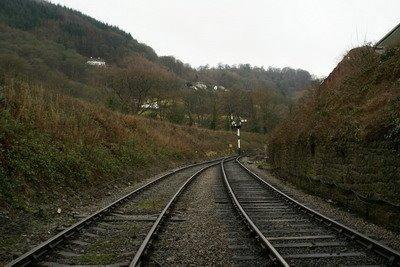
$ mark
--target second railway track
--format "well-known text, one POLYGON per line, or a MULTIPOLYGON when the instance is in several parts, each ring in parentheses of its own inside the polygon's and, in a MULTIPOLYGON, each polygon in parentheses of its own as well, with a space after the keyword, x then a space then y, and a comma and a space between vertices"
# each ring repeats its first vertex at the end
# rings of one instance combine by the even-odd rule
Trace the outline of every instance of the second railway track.
POLYGON ((393 250, 357 232, 306 207, 263 180, 244 166, 238 160, 224 163, 222 167, 224 182, 237 211, 243 218, 249 229, 259 241, 267 253, 276 264, 284 266, 292 265, 297 266, 345 265, 374 266, 400 266, 400 254, 393 250))

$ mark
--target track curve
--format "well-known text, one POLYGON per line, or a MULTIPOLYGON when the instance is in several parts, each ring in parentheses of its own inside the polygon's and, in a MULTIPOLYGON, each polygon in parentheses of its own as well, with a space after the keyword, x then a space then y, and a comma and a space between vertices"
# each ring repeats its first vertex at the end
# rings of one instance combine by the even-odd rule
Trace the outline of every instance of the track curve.
MULTIPOLYGON (((123 231, 122 234, 131 232, 133 236, 125 241, 128 243, 134 239, 140 238, 142 234, 137 230, 139 224, 145 228, 152 224, 155 219, 154 213, 158 213, 159 207, 164 207, 164 203, 150 203, 152 206, 158 206, 151 209, 152 214, 147 214, 146 210, 150 196, 152 190, 158 193, 157 187, 166 187, 170 191, 164 195, 164 199, 168 200, 182 182, 186 181, 187 176, 191 176, 199 170, 220 162, 221 159, 214 160, 190 165, 175 169, 149 182, 128 194, 113 202, 100 210, 76 223, 7 264, 6 266, 24 266, 38 264, 42 265, 73 264, 95 264, 87 256, 79 254, 82 251, 88 250, 87 247, 104 235, 106 239, 113 236, 115 233, 123 231), (138 204, 143 206, 142 210, 137 209, 138 204), (135 230, 134 234, 131 230, 135 230), (131 206, 134 206, 133 211, 131 206), (56 261, 60 259, 61 262, 56 261)), ((119 257, 112 255, 119 259, 133 257, 134 253, 128 250, 123 257, 119 257)), ((116 262, 116 265, 129 265, 129 261, 116 262)))

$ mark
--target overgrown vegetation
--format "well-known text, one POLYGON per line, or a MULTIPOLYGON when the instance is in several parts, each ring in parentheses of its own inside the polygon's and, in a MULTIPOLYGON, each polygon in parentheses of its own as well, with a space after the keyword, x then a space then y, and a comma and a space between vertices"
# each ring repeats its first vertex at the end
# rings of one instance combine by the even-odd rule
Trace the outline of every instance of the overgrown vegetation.
MULTIPOLYGON (((235 143, 235 136, 228 132, 212 131, 193 127, 189 128, 168 123, 119 113, 63 95, 50 93, 45 89, 18 82, 9 82, 2 89, 3 97, 0 118, 0 185, 0 198, 2 208, 13 208, 29 210, 31 204, 43 202, 43 196, 57 197, 70 194, 82 186, 96 185, 133 172, 137 169, 150 168, 153 163, 164 165, 175 162, 182 162, 192 159, 201 159, 233 153, 233 149, 228 146, 235 143)), ((262 136, 246 134, 244 139, 246 148, 258 146, 262 141, 262 136)))
POLYGON ((400 179, 399 173, 400 159, 400 58, 400 47, 393 47, 380 56, 372 47, 367 46, 354 49, 349 52, 331 75, 323 84, 308 91, 286 121, 274 130, 269 139, 269 153, 272 164, 280 175, 311 191, 320 193, 347 207, 354 209, 378 222, 399 229, 400 179))
MULTIPOLYGON (((5 0, 0 2, 0 194, 1 205, 0 223, 9 216, 20 219, 19 212, 43 215, 47 207, 44 203, 52 203, 59 200, 69 201, 75 196, 82 196, 91 188, 102 188, 106 185, 128 179, 138 180, 137 174, 149 169, 156 162, 159 169, 180 163, 225 155, 232 153, 235 136, 228 132, 218 131, 226 128, 221 99, 225 99, 232 91, 215 92, 209 89, 196 91, 188 88, 186 83, 198 81, 169 68, 164 60, 149 47, 139 43, 128 34, 117 28, 95 20, 79 12, 43 1, 23 0, 5 0), (105 68, 88 65, 89 57, 102 57, 107 63, 105 68), (186 124, 192 127, 180 126, 168 123, 186 124), (214 130, 200 129, 197 124, 214 130), (157 109, 152 108, 157 102, 157 109)), ((263 142, 264 136, 244 133, 244 147, 253 148, 263 142)), ((276 95, 276 105, 286 105, 279 101, 286 98, 276 91, 265 90, 265 94, 276 95)), ((185 65, 190 72, 197 73, 195 69, 185 65)), ((244 93, 243 89, 236 88, 237 92, 244 93)))

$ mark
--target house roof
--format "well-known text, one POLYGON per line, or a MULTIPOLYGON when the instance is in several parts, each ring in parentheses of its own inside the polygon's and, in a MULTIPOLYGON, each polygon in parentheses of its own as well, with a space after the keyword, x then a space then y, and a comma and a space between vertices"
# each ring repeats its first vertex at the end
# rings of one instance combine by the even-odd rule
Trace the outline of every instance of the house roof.
POLYGON ((393 44, 397 42, 400 43, 400 23, 389 32, 380 40, 376 43, 375 47, 382 47, 387 46, 393 44))

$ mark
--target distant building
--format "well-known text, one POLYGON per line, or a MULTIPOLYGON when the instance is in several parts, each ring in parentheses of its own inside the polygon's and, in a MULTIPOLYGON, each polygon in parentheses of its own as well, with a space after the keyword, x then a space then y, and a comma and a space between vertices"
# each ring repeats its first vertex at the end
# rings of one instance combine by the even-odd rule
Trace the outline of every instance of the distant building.
POLYGON ((91 59, 87 61, 87 64, 90 65, 95 66, 104 67, 106 66, 106 62, 103 60, 99 58, 95 59, 96 58, 89 58, 91 59))
POLYGON ((206 85, 201 82, 196 82, 196 83, 192 85, 192 83, 189 87, 194 90, 205 90, 207 89, 207 85, 206 85))
POLYGON ((213 88, 214 91, 227 91, 227 89, 223 86, 219 85, 215 85, 213 88))
POLYGON ((400 45, 400 24, 399 24, 388 33, 379 41, 376 43, 375 48, 378 52, 381 51, 385 50, 385 48, 397 45, 400 45))
POLYGON ((159 109, 160 107, 157 101, 147 100, 149 101, 145 101, 147 102, 143 104, 142 103, 141 108, 146 109, 159 109))

